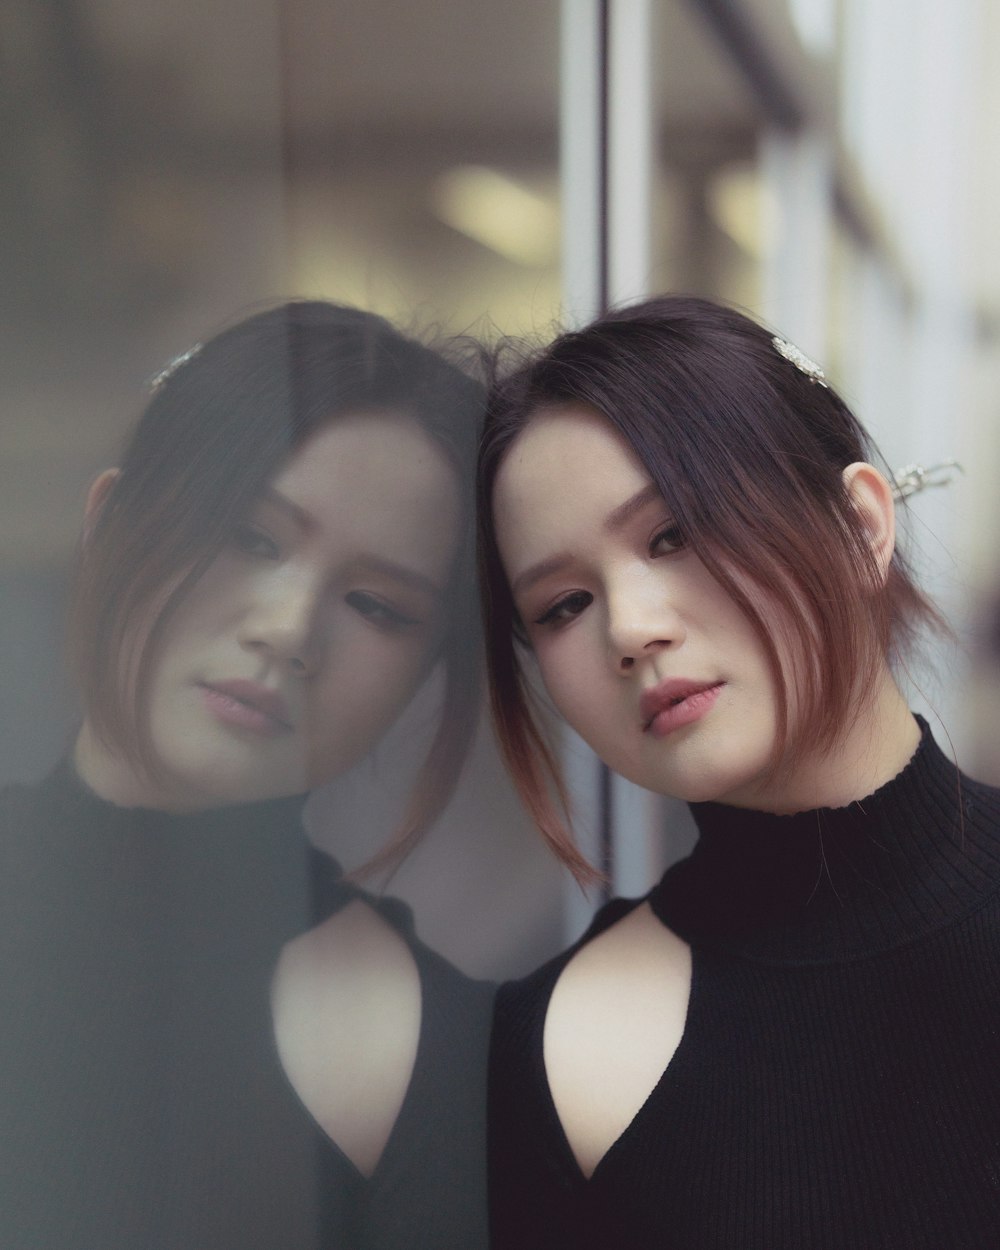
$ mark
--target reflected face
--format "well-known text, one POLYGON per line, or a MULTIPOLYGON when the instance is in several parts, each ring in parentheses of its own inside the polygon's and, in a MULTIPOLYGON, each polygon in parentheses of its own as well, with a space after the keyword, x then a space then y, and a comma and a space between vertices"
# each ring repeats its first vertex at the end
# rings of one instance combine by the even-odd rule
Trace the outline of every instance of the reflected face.
POLYGON ((716 800, 749 806, 768 804, 766 775, 776 747, 777 694, 764 649, 744 613, 683 542, 666 502, 629 446, 605 419, 582 405, 538 413, 513 444, 497 476, 493 502, 500 554, 546 689, 561 715, 611 768, 647 789, 691 801, 716 800))
POLYGON ((173 793, 159 799, 179 808, 248 801, 297 793, 341 773, 369 752, 413 695, 434 661, 444 626, 444 601, 456 554, 460 505, 455 475, 447 459, 416 422, 403 416, 364 413, 333 420, 296 451, 257 501, 252 512, 170 619, 150 684, 150 730, 154 751, 172 778, 173 793))

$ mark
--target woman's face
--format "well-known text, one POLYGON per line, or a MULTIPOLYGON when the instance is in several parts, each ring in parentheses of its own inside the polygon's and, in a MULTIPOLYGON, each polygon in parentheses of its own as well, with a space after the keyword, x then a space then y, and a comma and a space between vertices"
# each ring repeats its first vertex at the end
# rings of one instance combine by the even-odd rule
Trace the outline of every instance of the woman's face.
POLYGON ((362 413, 333 420, 296 451, 255 504, 253 511, 171 617, 153 670, 148 707, 152 747, 172 780, 173 792, 157 799, 179 808, 254 800, 300 792, 348 769, 372 748, 413 695, 434 660, 445 623, 445 599, 457 548, 460 506, 454 472, 443 454, 414 420, 396 415, 362 413))
POLYGON ((611 768, 648 789, 692 801, 715 800, 750 806, 768 805, 768 772, 775 751, 778 716, 775 684, 762 646, 744 613, 683 542, 664 500, 630 447, 604 418, 582 405, 538 413, 513 444, 498 473, 493 500, 499 551, 546 688, 558 711, 611 768))

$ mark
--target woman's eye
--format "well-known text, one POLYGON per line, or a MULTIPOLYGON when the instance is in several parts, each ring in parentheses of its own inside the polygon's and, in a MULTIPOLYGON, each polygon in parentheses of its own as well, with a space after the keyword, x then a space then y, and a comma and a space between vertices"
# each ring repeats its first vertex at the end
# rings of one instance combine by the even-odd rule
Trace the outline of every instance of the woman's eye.
POLYGON ((234 543, 238 550, 247 555, 272 560, 278 559, 280 555, 280 550, 276 542, 264 531, 253 525, 242 525, 234 533, 234 543))
POLYGON ((547 609, 533 622, 537 625, 542 626, 550 624, 562 624, 580 615, 593 601, 593 595, 588 592, 580 591, 574 591, 564 596, 547 609))
POLYGON ((685 547, 684 535, 678 525, 671 523, 658 531, 650 542, 650 554, 654 556, 669 554, 685 547))
POLYGON ((346 595, 346 602, 363 618, 373 623, 389 629, 403 629, 415 626, 420 624, 420 619, 402 611, 383 599, 368 592, 360 591, 352 591, 346 595))

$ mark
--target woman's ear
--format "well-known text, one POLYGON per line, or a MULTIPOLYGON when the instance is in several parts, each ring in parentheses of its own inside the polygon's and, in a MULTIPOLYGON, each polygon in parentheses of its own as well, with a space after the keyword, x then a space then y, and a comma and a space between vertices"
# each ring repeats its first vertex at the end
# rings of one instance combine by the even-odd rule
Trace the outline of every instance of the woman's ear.
POLYGON ((895 544, 895 510, 892 488, 884 476, 873 466, 864 462, 855 462, 845 468, 841 476, 854 506, 862 516, 870 538, 872 552, 881 576, 881 585, 885 584, 895 544))
POLYGON ((89 488, 87 495, 84 510, 83 531, 83 538, 84 544, 89 540, 106 501, 108 495, 120 476, 121 470, 115 466, 104 470, 94 479, 89 488))

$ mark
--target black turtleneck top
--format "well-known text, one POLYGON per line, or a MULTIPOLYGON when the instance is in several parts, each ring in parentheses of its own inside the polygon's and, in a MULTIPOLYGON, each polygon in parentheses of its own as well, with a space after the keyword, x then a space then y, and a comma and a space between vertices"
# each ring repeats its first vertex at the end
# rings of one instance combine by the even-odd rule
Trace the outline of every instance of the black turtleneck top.
POLYGON ((523 981, 501 987, 494 1020, 489 1100, 491 1215, 495 1250, 619 1247, 644 1250, 986 1250, 1000 1244, 1000 792, 957 773, 923 726, 921 745, 905 770, 871 797, 843 808, 780 817, 713 804, 692 807, 701 836, 691 856, 670 870, 648 897, 653 912, 692 947, 692 984, 684 1037, 644 1106, 587 1180, 573 1158, 548 1091, 542 1053, 543 1025, 552 989, 575 950, 639 904, 618 899, 601 910, 582 942, 523 981))
POLYGON ((336 863, 310 845, 301 822, 301 798, 184 815, 115 807, 86 790, 65 764, 38 787, 12 787, 0 794, 0 1245, 5 1250, 394 1250, 406 1247, 477 1247, 485 1242, 481 1111, 490 988, 468 980, 418 941, 404 905, 374 898, 343 881, 336 863), (278 1059, 270 1010, 270 983, 283 944, 361 896, 406 939, 421 977, 422 1021, 416 1066, 397 1124, 373 1177, 366 1182, 311 1118, 289 1085, 278 1059))

